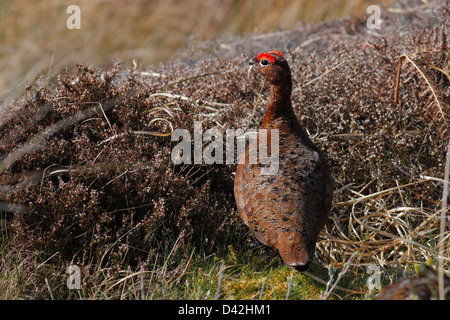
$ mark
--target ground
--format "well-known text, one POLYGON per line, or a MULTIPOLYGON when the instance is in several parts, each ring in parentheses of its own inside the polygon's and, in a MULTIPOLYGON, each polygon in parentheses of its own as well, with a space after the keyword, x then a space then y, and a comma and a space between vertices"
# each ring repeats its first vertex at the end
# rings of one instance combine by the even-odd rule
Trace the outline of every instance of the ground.
POLYGON ((117 65, 107 70, 78 66, 49 80, 41 79, 29 86, 25 96, 10 105, 0 121, 1 246, 0 253, 0 293, 2 298, 103 299, 317 299, 364 299, 373 297, 378 289, 370 291, 366 284, 374 269, 380 271, 380 287, 412 274, 426 264, 436 268, 440 259, 444 262, 443 270, 448 273, 449 242, 438 245, 441 236, 448 236, 450 223, 447 218, 445 234, 439 231, 449 114, 448 8, 443 1, 425 4, 404 1, 383 11, 383 28, 372 30, 367 28, 366 17, 352 17, 265 34, 215 40, 195 47, 177 60, 148 68, 137 65, 117 65), (248 72, 246 62, 250 56, 269 50, 282 51, 293 70, 293 103, 298 117, 316 144, 326 152, 336 185, 331 217, 318 242, 316 262, 307 275, 284 267, 277 255, 269 256, 261 246, 256 246, 236 212, 233 194, 234 165, 212 164, 173 165, 170 156, 173 145, 169 134, 176 129, 187 129, 192 135, 194 121, 203 121, 203 130, 214 128, 220 130, 257 128, 265 111, 268 95, 267 87, 256 74, 248 72), (69 289, 67 268, 73 264, 80 268, 80 289, 69 289))

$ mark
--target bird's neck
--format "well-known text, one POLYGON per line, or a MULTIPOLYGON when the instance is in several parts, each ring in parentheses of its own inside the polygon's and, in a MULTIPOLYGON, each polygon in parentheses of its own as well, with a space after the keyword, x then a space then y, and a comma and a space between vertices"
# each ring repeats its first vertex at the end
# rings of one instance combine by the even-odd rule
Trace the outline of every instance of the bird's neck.
POLYGON ((278 119, 287 120, 291 120, 296 121, 295 114, 292 107, 291 98, 292 86, 288 84, 284 84, 278 85, 270 84, 270 98, 265 116, 263 122, 262 127, 268 127, 274 121, 278 119))

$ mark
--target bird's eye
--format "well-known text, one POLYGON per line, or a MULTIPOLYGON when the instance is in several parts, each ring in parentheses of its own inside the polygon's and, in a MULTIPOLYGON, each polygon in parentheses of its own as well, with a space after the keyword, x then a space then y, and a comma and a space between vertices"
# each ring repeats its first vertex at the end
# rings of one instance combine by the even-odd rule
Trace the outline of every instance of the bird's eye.
POLYGON ((263 66, 268 66, 270 62, 266 59, 262 59, 260 62, 260 65, 263 66))

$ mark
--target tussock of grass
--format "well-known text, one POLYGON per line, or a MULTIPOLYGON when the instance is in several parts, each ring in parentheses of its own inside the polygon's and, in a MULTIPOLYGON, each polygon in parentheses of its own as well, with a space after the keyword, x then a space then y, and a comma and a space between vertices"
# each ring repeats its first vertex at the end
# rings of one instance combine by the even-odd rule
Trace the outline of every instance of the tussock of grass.
POLYGON ((310 26, 301 26, 272 35, 253 35, 239 39, 221 39, 205 44, 176 61, 146 70, 138 66, 115 67, 105 72, 79 65, 74 75, 68 71, 53 82, 39 81, 27 90, 27 97, 10 105, 0 124, 0 166, 2 237, 0 286, 7 287, 5 298, 43 298, 250 299, 295 299, 326 298, 322 291, 328 286, 331 298, 354 298, 369 293, 365 283, 367 266, 380 266, 383 285, 414 272, 414 266, 430 261, 435 266, 440 258, 442 272, 449 272, 449 219, 443 235, 440 230, 443 178, 450 106, 447 7, 438 1, 432 4, 401 2, 386 10, 382 30, 368 31, 364 18, 348 18, 310 26), (169 159, 173 144, 167 134, 177 128, 193 130, 194 120, 203 120, 203 129, 256 128, 263 114, 268 93, 255 75, 247 72, 246 62, 249 56, 268 48, 283 51, 292 66, 294 84, 293 99, 297 114, 314 141, 327 153, 336 183, 335 199, 330 221, 322 233, 317 249, 317 268, 311 270, 312 277, 291 272, 277 259, 264 258, 250 245, 248 231, 235 213, 233 191, 233 166, 213 164, 174 166, 169 159), (82 290, 68 290, 66 268, 72 264, 80 265, 82 272, 82 290), (332 289, 340 271, 348 267, 336 287, 332 289))

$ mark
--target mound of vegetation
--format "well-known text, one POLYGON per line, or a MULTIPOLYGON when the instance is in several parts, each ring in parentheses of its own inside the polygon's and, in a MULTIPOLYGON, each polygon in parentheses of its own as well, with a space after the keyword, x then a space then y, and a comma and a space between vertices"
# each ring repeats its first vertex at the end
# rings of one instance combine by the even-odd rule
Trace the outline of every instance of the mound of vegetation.
MULTIPOLYGON (((233 193, 233 165, 215 164, 173 165, 171 131, 186 128, 193 137, 194 121, 202 121, 203 130, 214 128, 219 130, 257 128, 265 111, 268 93, 259 76, 247 70, 246 60, 262 51, 281 50, 290 63, 294 84, 293 101, 299 118, 314 140, 327 154, 336 184, 334 205, 330 221, 321 236, 317 251, 319 263, 340 265, 352 258, 352 267, 378 264, 384 267, 419 263, 431 258, 436 261, 443 179, 450 110, 448 22, 449 8, 443 1, 425 5, 406 1, 383 9, 381 29, 369 30, 366 25, 367 17, 350 18, 263 35, 254 35, 238 39, 223 39, 194 48, 180 60, 144 70, 139 66, 121 67, 117 65, 108 71, 95 70, 79 65, 74 75, 68 72, 49 82, 41 80, 28 88, 27 96, 11 105, 0 122, 0 193, 3 241, 9 246, 1 252, 5 258, 17 251, 23 261, 59 260, 54 272, 63 275, 68 264, 84 266, 84 273, 94 275, 103 266, 114 274, 127 267, 164 265, 167 271, 182 270, 192 251, 208 255, 229 246, 249 248, 247 229, 236 215, 233 193), (176 258, 171 254, 174 247, 179 248, 176 258)), ((44 277, 33 282, 34 288, 47 286, 44 277)), ((449 247, 447 240, 444 250, 448 268, 449 247)), ((6 270, 8 261, 3 257, 1 267, 6 270)), ((45 289, 31 295, 48 295, 45 289)), ((60 294, 66 298, 62 281, 60 294)))

